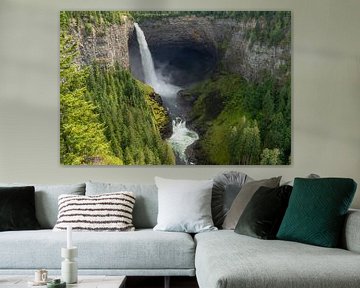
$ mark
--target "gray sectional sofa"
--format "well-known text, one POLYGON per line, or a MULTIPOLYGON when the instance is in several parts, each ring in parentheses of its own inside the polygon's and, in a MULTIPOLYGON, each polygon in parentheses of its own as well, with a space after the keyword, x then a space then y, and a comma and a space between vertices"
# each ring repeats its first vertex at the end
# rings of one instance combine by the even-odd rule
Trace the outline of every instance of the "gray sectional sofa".
MULTIPOLYGON (((133 191, 137 197, 132 218, 137 231, 131 232, 73 232, 73 244, 78 247, 78 258, 79 274, 131 275, 138 276, 196 276, 200 288, 285 287, 360 287, 360 211, 349 211, 344 229, 343 249, 326 248, 279 240, 262 240, 237 234, 230 230, 223 230, 201 233, 194 235, 177 232, 161 232, 152 230, 157 220, 157 190, 155 185, 142 185, 110 184, 89 182, 85 184, 49 186, 35 185, 35 202, 38 219, 43 229, 39 230, 0 232, 0 275, 13 274, 28 274, 39 268, 45 268, 49 270, 50 275, 59 274, 61 262, 60 248, 66 246, 66 233, 52 231, 57 215, 57 197, 61 194, 80 194, 92 195, 100 193, 123 191, 133 191)), ((13 186, 13 184, 0 184, 0 186, 13 186)))

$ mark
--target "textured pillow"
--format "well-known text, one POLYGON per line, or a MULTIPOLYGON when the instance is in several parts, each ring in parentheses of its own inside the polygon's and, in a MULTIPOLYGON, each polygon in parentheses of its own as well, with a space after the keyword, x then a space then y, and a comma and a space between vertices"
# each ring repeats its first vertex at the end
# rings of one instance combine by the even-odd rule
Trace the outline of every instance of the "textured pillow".
POLYGON ((233 201, 236 197, 244 183, 253 180, 244 173, 241 172, 231 171, 228 172, 222 173, 215 177, 212 192, 212 204, 211 202, 212 214, 213 219, 215 227, 221 228, 224 221, 225 217, 229 210, 233 201))
POLYGON ((152 228, 156 225, 157 221, 158 207, 158 195, 157 188, 155 184, 141 184, 119 183, 86 182, 86 195, 96 195, 120 191, 130 191, 134 193, 136 200, 133 212, 133 223, 136 229, 143 228, 152 228))
POLYGON ((344 220, 356 190, 356 184, 352 179, 344 178, 325 178, 313 179, 295 178, 293 190, 289 201, 289 205, 277 235, 277 239, 295 241, 319 246, 330 247, 337 247, 339 241, 344 220))
POLYGON ((57 218, 58 214, 58 197, 62 194, 85 195, 85 184, 64 184, 56 185, 18 184, 0 183, 0 186, 4 186, 8 187, 15 186, 17 187, 22 186, 35 186, 35 200, 36 216, 42 228, 47 229, 53 228, 56 223, 57 218))
POLYGON ((277 233, 286 210, 292 189, 292 186, 285 185, 277 188, 260 187, 253 196, 242 214, 236 226, 235 231, 236 233, 262 239, 275 239, 277 233))
POLYGON ((34 197, 35 189, 31 185, 26 187, 0 187, 0 231, 23 230, 28 230, 39 229, 40 226, 36 218, 35 209, 35 195, 34 197))
POLYGON ((159 210, 157 220, 157 224, 154 228, 154 230, 168 231, 173 231, 193 233, 216 230, 216 227, 214 227, 211 215, 211 193, 213 184, 213 180, 196 181, 194 180, 177 180, 155 177, 155 182, 158 189, 158 200, 159 210))
POLYGON ((132 222, 132 213, 135 201, 135 198, 132 192, 119 192, 115 193, 109 193, 93 196, 86 196, 62 195, 59 198, 59 213, 57 222, 54 228, 55 231, 64 230, 70 225, 74 231, 130 231, 134 230, 132 222))
POLYGON ((234 230, 237 223, 239 219, 245 208, 256 191, 262 186, 272 188, 278 187, 281 179, 281 175, 280 177, 275 177, 273 178, 249 182, 243 185, 240 191, 233 202, 229 211, 226 216, 222 225, 223 229, 234 230))

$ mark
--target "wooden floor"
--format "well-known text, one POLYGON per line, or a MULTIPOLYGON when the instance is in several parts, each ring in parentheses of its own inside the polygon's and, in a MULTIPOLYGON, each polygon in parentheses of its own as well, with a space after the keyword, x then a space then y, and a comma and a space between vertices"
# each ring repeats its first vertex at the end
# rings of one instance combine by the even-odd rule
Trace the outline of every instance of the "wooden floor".
MULTIPOLYGON (((126 282, 126 288, 133 288, 137 287, 146 288, 163 288, 164 286, 164 277, 136 277, 128 276, 126 282)), ((173 288, 198 288, 197 282, 195 277, 171 277, 170 280, 170 287, 173 288)))

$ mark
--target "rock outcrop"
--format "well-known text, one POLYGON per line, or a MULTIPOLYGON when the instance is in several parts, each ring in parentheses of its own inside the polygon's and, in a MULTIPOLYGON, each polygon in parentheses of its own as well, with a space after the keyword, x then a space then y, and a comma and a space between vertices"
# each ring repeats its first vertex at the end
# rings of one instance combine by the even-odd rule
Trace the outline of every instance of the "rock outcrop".
POLYGON ((114 24, 110 26, 102 25, 94 27, 77 27, 72 29, 71 32, 79 42, 80 55, 78 59, 79 64, 83 65, 87 65, 95 61, 102 64, 110 66, 117 62, 124 68, 129 69, 130 65, 129 55, 128 40, 134 29, 133 22, 126 17, 125 16, 122 24, 114 24))
POLYGON ((160 46, 179 47, 189 47, 207 52, 211 54, 215 57, 217 57, 217 41, 215 33, 213 31, 211 23, 208 18, 189 16, 175 17, 151 20, 147 20, 141 23, 141 26, 146 36, 149 46, 155 49, 160 46))
POLYGON ((229 46, 224 55, 223 60, 224 67, 231 72, 240 74, 249 80, 257 80, 262 76, 262 72, 268 71, 276 77, 281 78, 283 70, 282 66, 290 62, 290 47, 278 46, 270 46, 270 47, 256 43, 253 44, 245 40, 242 32, 234 33, 229 43, 229 46))

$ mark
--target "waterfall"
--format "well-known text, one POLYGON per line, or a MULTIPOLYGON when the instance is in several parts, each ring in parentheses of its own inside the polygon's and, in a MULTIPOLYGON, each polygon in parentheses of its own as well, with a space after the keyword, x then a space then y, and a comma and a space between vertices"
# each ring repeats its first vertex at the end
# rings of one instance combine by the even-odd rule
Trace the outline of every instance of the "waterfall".
POLYGON ((144 72, 145 82, 155 88, 157 86, 158 82, 157 75, 156 75, 153 61, 152 56, 147 43, 144 33, 137 23, 134 23, 135 28, 140 50, 141 58, 142 63, 144 72))
POLYGON ((162 75, 158 75, 155 70, 155 68, 151 53, 148 46, 144 33, 137 23, 134 23, 135 28, 140 52, 142 65, 144 73, 145 82, 154 88, 155 92, 159 94, 164 97, 171 98, 175 98, 177 93, 181 88, 172 84, 168 83, 162 75))
POLYGON ((137 23, 134 23, 139 47, 144 74, 145 82, 154 88, 155 92, 162 96, 166 105, 175 118, 173 121, 173 134, 168 140, 179 160, 184 164, 188 164, 187 156, 185 152, 187 147, 199 139, 198 134, 194 131, 191 130, 186 127, 186 121, 182 120, 177 114, 179 114, 178 108, 176 102, 176 98, 177 92, 182 88, 167 82, 165 77, 156 73, 154 63, 144 33, 137 23))

